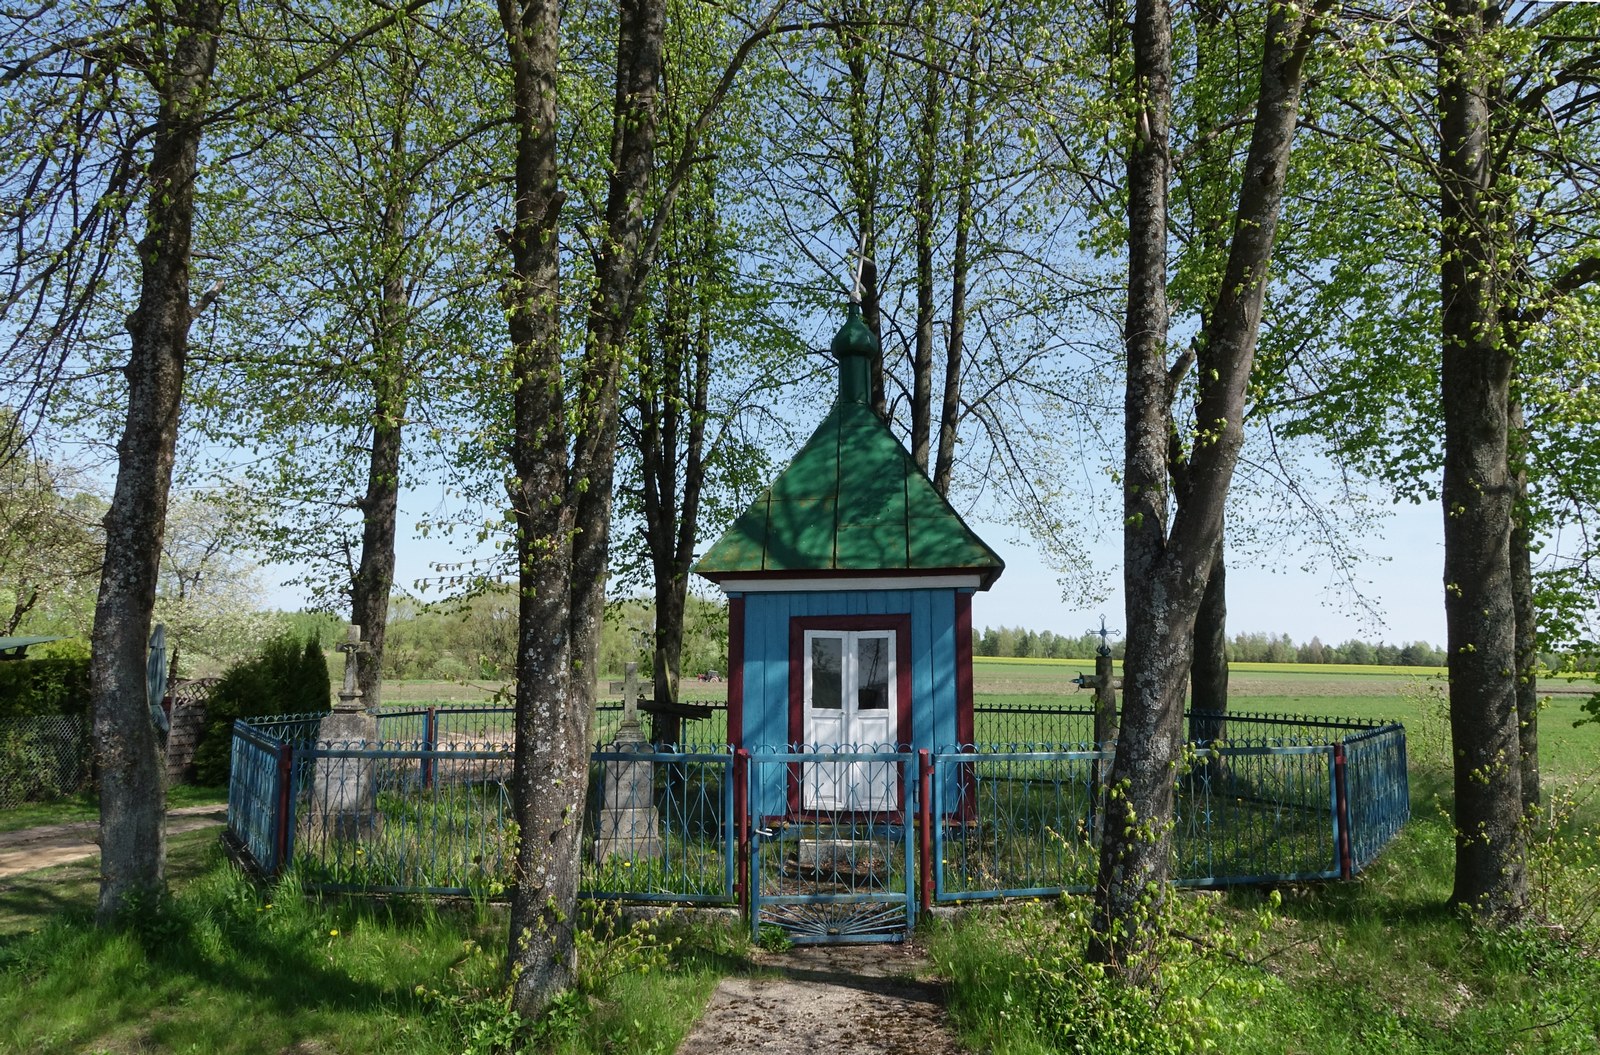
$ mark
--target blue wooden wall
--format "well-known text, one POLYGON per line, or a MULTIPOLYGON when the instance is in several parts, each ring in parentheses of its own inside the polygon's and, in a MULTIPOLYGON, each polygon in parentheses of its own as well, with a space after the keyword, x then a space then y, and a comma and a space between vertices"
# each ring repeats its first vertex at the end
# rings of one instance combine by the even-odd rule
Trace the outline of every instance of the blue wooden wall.
MULTIPOLYGON (((957 743, 956 704, 955 588, 934 589, 860 590, 829 592, 753 592, 744 594, 745 633, 743 664, 743 745, 753 752, 789 750, 789 619, 799 616, 910 614, 911 629, 911 730, 897 733, 915 749, 938 750, 957 743)), ((759 789, 760 809, 769 815, 781 811, 782 793, 781 773, 773 771, 773 786, 759 789)))
POLYGON ((782 593, 750 593, 745 595, 744 692, 744 747, 783 748, 789 737, 789 621, 797 616, 909 614, 911 618, 911 654, 912 729, 898 734, 914 747, 935 749, 956 742, 955 626, 955 591, 951 589, 782 593))

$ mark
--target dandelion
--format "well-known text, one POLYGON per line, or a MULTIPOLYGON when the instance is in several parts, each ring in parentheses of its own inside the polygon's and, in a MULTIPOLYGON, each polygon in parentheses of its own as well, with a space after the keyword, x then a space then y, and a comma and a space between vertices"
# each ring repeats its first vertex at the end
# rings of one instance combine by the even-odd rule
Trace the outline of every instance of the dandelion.
POLYGON ((340 933, 338 929, 330 929, 329 933, 330 937, 337 937, 340 933))

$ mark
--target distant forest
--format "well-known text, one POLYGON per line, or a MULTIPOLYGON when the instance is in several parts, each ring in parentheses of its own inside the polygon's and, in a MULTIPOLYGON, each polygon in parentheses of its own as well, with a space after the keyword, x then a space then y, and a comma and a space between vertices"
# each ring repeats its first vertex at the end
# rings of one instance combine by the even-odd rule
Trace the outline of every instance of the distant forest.
MULTIPOLYGON (((500 681, 510 676, 516 643, 514 598, 509 590, 496 590, 451 603, 426 608, 403 598, 393 603, 384 660, 385 677, 401 679, 432 678, 500 681)), ((1252 662, 1442 666, 1447 662, 1443 650, 1423 641, 1400 645, 1349 640, 1337 645, 1324 644, 1318 637, 1300 645, 1286 634, 1240 633, 1229 642, 1229 661, 1252 662)), ((620 676, 625 662, 634 661, 648 671, 654 619, 652 603, 640 598, 624 598, 609 604, 600 653, 601 676, 620 676)), ((1083 660, 1092 658, 1099 643, 1098 635, 1063 636, 1050 632, 1000 626, 973 632, 975 656, 1083 660)), ((687 606, 682 671, 686 679, 710 672, 725 676, 727 669, 727 608, 720 600, 691 597, 687 606)), ((342 622, 332 617, 303 614, 289 618, 298 634, 316 633, 328 649, 342 636, 342 622)), ((1112 639, 1113 656, 1123 658, 1123 641, 1112 639)))
MULTIPOLYGON (((1325 644, 1317 636, 1301 645, 1286 634, 1239 633, 1228 642, 1228 660, 1234 662, 1262 662, 1365 665, 1444 666, 1448 660, 1443 650, 1422 640, 1405 644, 1373 643, 1352 639, 1336 645, 1325 644)), ((1058 635, 1049 630, 1038 632, 1021 628, 1003 627, 973 631, 975 656, 1053 659, 1085 659, 1093 656, 1101 641, 1096 633, 1075 636, 1058 635)), ((1111 646, 1114 658, 1123 658, 1124 642, 1113 638, 1111 646)))

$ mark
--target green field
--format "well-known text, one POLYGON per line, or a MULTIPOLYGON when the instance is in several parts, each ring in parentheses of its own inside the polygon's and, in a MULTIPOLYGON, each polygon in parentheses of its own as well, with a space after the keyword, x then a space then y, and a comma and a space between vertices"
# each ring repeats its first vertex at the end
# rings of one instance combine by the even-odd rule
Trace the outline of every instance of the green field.
MULTIPOLYGON (((1448 758, 1447 683, 1440 668, 1241 663, 1230 666, 1230 706, 1231 710, 1317 716, 1401 721, 1407 728, 1412 763, 1442 763, 1448 758)), ((1545 780, 1573 784, 1600 780, 1600 724, 1586 721, 1582 705, 1596 685, 1551 678, 1540 686, 1545 702, 1541 715, 1541 767, 1545 780)), ((978 704, 1042 705, 1055 700, 1088 706, 1091 694, 1071 684, 1078 673, 1093 673, 1093 660, 1033 660, 974 658, 975 694, 978 704)))
MULTIPOLYGON (((1402 722, 1407 728, 1413 760, 1448 758, 1444 670, 1424 667, 1237 663, 1230 667, 1230 708, 1241 711, 1402 722)), ((976 704, 1043 707, 1048 705, 1090 706, 1091 693, 1072 684, 1077 675, 1094 673, 1094 659, 1050 660, 978 657, 973 660, 976 704)), ((1541 763, 1546 780, 1570 781, 1600 776, 1600 724, 1583 722, 1582 704, 1595 689, 1595 682, 1550 678, 1540 684, 1546 700, 1541 717, 1541 763)), ((385 704, 459 704, 492 702, 501 685, 419 681, 385 683, 385 704)), ((682 695, 685 702, 725 703, 727 682, 684 681, 682 695)), ((689 725, 688 736, 714 739, 722 725, 715 719, 689 725)), ((601 680, 599 698, 610 704, 621 699, 610 678, 601 680)))

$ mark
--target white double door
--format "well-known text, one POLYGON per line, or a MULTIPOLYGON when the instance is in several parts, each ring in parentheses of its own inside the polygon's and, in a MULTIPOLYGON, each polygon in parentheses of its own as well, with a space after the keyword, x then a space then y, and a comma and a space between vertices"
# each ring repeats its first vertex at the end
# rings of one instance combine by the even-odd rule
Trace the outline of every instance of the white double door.
MULTIPOLYGON (((895 630, 834 631, 808 629, 805 633, 805 672, 803 726, 808 750, 841 752, 891 750, 898 739, 897 718, 898 714, 895 630)), ((892 762, 808 762, 801 767, 802 808, 814 810, 890 810, 898 805, 897 768, 892 762)))

